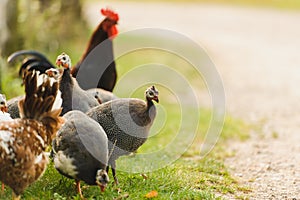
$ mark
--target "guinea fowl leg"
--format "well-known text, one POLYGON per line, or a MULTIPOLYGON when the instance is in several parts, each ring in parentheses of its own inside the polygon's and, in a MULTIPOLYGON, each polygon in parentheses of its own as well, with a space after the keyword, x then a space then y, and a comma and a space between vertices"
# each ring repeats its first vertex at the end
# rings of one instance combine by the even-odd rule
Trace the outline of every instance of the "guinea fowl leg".
POLYGON ((116 167, 116 163, 115 160, 114 160, 111 165, 112 170, 112 174, 114 179, 115 184, 118 185, 119 184, 118 180, 116 176, 116 170, 115 172, 116 167))
POLYGON ((6 184, 2 183, 1 188, 1 192, 3 193, 5 189, 5 185, 6 184))
POLYGON ((76 189, 79 194, 81 199, 84 199, 81 189, 80 185, 80 181, 78 180, 76 180, 76 189))

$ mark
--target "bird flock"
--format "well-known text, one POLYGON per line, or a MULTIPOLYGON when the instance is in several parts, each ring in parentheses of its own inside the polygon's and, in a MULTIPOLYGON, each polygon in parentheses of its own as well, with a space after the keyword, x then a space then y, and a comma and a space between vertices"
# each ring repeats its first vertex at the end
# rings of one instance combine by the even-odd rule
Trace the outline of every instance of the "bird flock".
POLYGON ((2 192, 6 186, 11 187, 13 199, 20 199, 24 190, 40 178, 49 164, 50 158, 56 170, 62 175, 75 180, 77 193, 84 199, 79 182, 83 181, 89 185, 99 186, 102 192, 107 187, 109 180, 109 170, 110 168, 115 185, 119 183, 116 173, 116 161, 119 157, 135 152, 147 139, 156 115, 156 110, 154 102, 159 102, 159 94, 156 86, 151 86, 145 90, 145 100, 134 98, 118 98, 113 92, 117 78, 117 74, 113 52, 113 39, 118 33, 116 26, 119 19, 118 14, 109 9, 101 9, 100 13, 106 17, 96 28, 89 41, 86 49, 78 63, 72 67, 71 58, 65 53, 61 53, 53 64, 42 53, 32 50, 21 50, 14 53, 8 58, 8 62, 21 61, 19 74, 23 81, 25 95, 16 97, 7 101, 4 94, 0 94, 0 180, 2 184, 2 192))

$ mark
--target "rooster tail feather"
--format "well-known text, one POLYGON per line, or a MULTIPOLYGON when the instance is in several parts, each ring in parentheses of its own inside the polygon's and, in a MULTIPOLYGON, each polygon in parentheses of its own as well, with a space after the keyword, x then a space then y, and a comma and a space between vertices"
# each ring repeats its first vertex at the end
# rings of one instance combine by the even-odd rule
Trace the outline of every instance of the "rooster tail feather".
POLYGON ((45 76, 42 77, 43 82, 40 82, 41 81, 39 73, 35 71, 26 71, 24 75, 25 94, 25 98, 19 101, 19 106, 20 114, 21 118, 34 119, 43 123, 50 132, 55 133, 60 127, 63 121, 59 116, 63 108, 57 108, 59 109, 52 110, 53 105, 57 96, 59 86, 57 81, 50 80, 53 78, 45 76), (38 80, 40 83, 38 85, 38 80))
POLYGON ((22 77, 24 74, 25 70, 37 70, 43 73, 48 69, 52 68, 56 68, 55 67, 44 55, 39 52, 32 50, 20 50, 22 51, 17 51, 9 56, 7 60, 9 64, 17 60, 19 60, 23 59, 22 62, 21 68, 19 70, 19 75, 22 77))

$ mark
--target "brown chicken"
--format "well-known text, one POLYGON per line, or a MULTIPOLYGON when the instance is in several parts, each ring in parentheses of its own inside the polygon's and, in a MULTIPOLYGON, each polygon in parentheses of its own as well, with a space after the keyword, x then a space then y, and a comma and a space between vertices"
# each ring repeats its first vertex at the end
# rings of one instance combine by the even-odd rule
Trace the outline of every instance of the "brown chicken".
POLYGON ((46 168, 48 161, 47 156, 43 153, 51 143, 53 138, 58 130, 61 126, 64 120, 59 116, 61 112, 61 108, 54 108, 53 105, 57 95, 57 91, 59 86, 57 82, 51 79, 45 75, 41 76, 35 71, 26 72, 24 77, 25 91, 25 98, 19 101, 19 108, 21 118, 10 121, 4 121, 0 122, 0 180, 13 190, 13 199, 20 199, 20 195, 29 185, 33 183, 42 175, 46 168))

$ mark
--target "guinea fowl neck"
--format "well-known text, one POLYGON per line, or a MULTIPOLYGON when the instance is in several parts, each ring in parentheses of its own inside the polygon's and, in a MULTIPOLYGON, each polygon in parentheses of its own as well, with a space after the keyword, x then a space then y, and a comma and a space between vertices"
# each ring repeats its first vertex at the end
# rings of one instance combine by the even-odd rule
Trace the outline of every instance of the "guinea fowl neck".
POLYGON ((154 105, 154 104, 152 100, 153 99, 147 98, 147 112, 151 111, 150 110, 154 105))
POLYGON ((62 115, 72 110, 72 102, 73 86, 74 84, 70 73, 70 69, 68 68, 66 69, 64 69, 63 74, 61 79, 60 88, 62 100, 62 106, 63 110, 62 111, 62 115))

